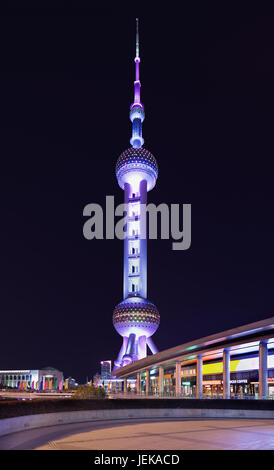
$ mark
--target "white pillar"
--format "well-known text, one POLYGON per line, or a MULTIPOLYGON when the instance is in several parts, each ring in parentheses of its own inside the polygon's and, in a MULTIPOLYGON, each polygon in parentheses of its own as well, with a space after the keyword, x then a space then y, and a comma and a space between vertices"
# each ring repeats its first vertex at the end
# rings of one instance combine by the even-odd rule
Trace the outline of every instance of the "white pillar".
POLYGON ((138 396, 141 392, 140 387, 140 381, 141 373, 139 372, 137 373, 136 384, 136 390, 138 396))
POLYGON ((203 363, 202 356, 200 355, 197 356, 196 375, 196 398, 202 398, 203 392, 203 380, 202 367, 203 363))
POLYGON ((162 396, 164 391, 164 371, 163 366, 159 366, 158 370, 159 374, 158 380, 159 396, 162 396))
POLYGON ((259 346, 259 394, 260 398, 264 398, 268 397, 268 375, 267 360, 268 356, 267 341, 260 341, 259 346))
POLYGON ((175 377, 176 383, 176 397, 180 397, 181 395, 181 363, 182 362, 178 361, 176 363, 175 377))
POLYGON ((226 347, 223 351, 223 398, 227 398, 226 399, 230 398, 230 349, 226 347))
POLYGON ((146 370, 146 395, 150 394, 149 393, 149 388, 150 374, 149 370, 146 370))

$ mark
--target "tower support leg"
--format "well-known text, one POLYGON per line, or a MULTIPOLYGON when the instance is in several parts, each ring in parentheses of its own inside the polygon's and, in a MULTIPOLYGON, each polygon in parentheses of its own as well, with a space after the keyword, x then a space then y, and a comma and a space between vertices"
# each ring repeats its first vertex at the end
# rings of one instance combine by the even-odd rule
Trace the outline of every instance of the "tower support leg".
POLYGON ((121 367, 122 361, 122 359, 126 351, 127 346, 128 342, 128 337, 124 336, 126 337, 123 337, 123 343, 119 352, 117 359, 114 363, 114 366, 113 370, 115 370, 120 367, 121 367))
POLYGON ((144 336, 140 336, 138 340, 138 360, 143 358, 147 357, 147 346, 146 339, 147 341, 145 334, 144 336))
POLYGON ((150 349, 152 353, 153 354, 154 354, 158 353, 158 349, 154 343, 151 337, 148 337, 147 340, 147 344, 150 349))

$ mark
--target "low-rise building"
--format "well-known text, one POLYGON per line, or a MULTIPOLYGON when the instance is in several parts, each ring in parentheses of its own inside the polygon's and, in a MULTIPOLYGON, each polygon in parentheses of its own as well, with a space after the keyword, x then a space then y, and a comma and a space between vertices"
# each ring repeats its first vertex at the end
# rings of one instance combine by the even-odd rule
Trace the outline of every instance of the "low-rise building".
POLYGON ((27 369, 5 370, 0 370, 0 385, 3 389, 4 387, 22 390, 30 389, 37 390, 63 390, 63 372, 51 367, 47 367, 40 369, 27 369))

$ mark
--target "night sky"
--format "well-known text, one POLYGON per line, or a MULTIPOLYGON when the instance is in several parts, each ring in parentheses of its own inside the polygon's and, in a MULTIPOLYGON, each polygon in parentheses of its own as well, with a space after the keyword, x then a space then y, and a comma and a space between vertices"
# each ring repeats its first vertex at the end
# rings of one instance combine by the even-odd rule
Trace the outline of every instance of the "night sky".
POLYGON ((227 329, 274 316, 273 277, 273 225, 274 13, 230 6, 222 9, 196 5, 182 10, 135 11, 77 9, 4 10, 0 18, 1 69, 0 76, 1 215, 0 312, 1 318, 0 369, 55 367, 82 382, 100 370, 100 360, 115 360, 123 340, 112 326, 112 313, 116 304, 122 300, 123 264, 123 242, 118 240, 86 240, 83 236, 83 207, 89 203, 105 204, 105 195, 114 195, 116 204, 123 203, 123 193, 116 181, 115 164, 119 154, 129 146, 131 127, 128 114, 133 97, 135 38, 135 17, 140 16, 141 94, 146 113, 143 129, 145 145, 156 157, 159 165, 159 176, 156 187, 148 194, 149 203, 192 203, 192 245, 188 251, 172 251, 171 240, 148 241, 148 298, 156 304, 161 315, 161 324, 153 339, 160 350, 227 329))

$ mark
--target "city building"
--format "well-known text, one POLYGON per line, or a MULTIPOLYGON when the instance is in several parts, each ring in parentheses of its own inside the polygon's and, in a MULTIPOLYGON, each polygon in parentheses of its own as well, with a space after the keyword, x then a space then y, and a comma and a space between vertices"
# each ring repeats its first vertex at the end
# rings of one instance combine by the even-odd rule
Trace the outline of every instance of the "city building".
POLYGON ((130 107, 130 119, 132 123, 132 136, 130 140, 131 147, 125 150, 118 159, 116 166, 116 175, 119 185, 124 192, 124 201, 126 209, 126 221, 124 245, 123 301, 115 307, 113 315, 113 323, 116 330, 123 338, 122 346, 114 365, 114 370, 147 356, 147 345, 153 354, 158 351, 151 337, 158 328, 160 321, 160 315, 155 305, 147 299, 147 251, 146 218, 145 206, 147 202, 147 192, 154 188, 158 174, 158 167, 156 159, 147 149, 143 148, 144 140, 142 134, 142 126, 145 116, 144 108, 140 98, 140 79, 139 66, 140 62, 138 20, 136 20, 136 47, 134 93, 134 101, 130 107))
POLYGON ((77 380, 71 377, 67 377, 69 378, 65 379, 65 388, 77 387, 79 385, 77 381, 75 381, 77 380))
POLYGON ((236 397, 256 397, 261 398, 274 397, 274 317, 265 320, 245 325, 168 349, 115 370, 116 377, 124 380, 124 390, 127 391, 127 380, 136 379, 136 390, 138 394, 144 393, 148 395, 163 396, 192 397, 196 398, 209 397, 231 398, 236 397))
POLYGON ((3 388, 13 388, 21 390, 31 389, 36 390, 63 390, 63 372, 51 367, 45 367, 47 368, 39 369, 25 370, 21 369, 17 370, 0 370, 0 386, 3 388))
POLYGON ((101 361, 101 378, 102 380, 106 380, 110 378, 111 376, 111 361, 101 361))

